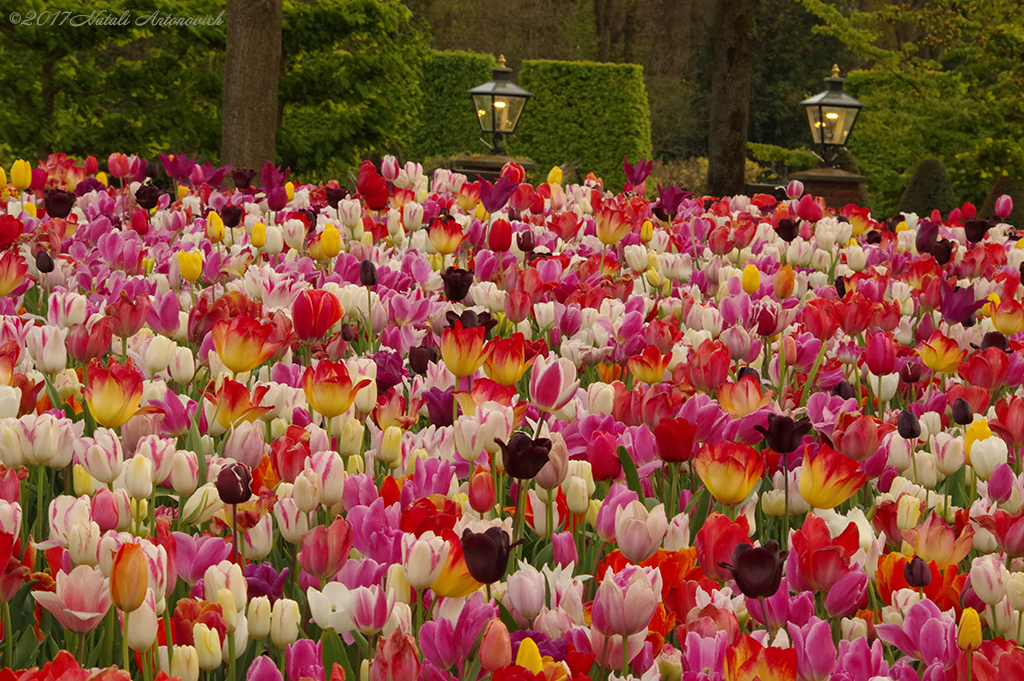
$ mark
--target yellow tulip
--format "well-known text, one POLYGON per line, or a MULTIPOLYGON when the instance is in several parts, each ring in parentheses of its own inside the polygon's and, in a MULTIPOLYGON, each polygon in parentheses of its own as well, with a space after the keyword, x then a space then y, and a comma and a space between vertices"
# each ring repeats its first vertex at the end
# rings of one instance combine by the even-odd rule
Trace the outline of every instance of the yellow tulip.
POLYGON ((325 257, 330 258, 334 257, 340 254, 341 250, 341 240, 340 233, 337 228, 332 225, 328 225, 324 230, 321 236, 320 243, 321 248, 325 257))
POLYGON ((189 191, 187 187, 183 185, 178 185, 177 190, 177 199, 183 199, 188 195, 189 191))
POLYGON ((0 190, 7 186, 7 176, 5 171, 0 167, 0 190))
POLYGON ((561 184, 563 175, 560 167, 555 165, 549 172, 547 178, 547 182, 550 184, 561 184))
POLYGON ((482 203, 478 203, 476 208, 474 212, 474 217, 482 222, 486 222, 488 218, 488 214, 482 203))
POLYGON ((649 243, 653 237, 654 231, 654 227, 651 220, 645 220, 641 227, 640 236, 641 241, 645 244, 649 243))
POLYGON ((32 178, 32 169, 30 164, 24 160, 20 159, 15 161, 11 169, 11 182, 18 191, 23 191, 27 189, 31 186, 32 178))
POLYGON ((754 293, 760 288, 760 273, 756 266, 752 264, 747 264, 743 269, 741 281, 743 291, 750 295, 754 293))
POLYGON ((286 182, 285 186, 287 198, 290 203, 294 198, 295 190, 295 186, 293 182, 286 182))
POLYGON ((105 186, 109 185, 108 177, 105 172, 100 172, 96 174, 95 179, 100 182, 105 186))
POLYGON ((37 208, 34 204, 30 203, 25 203, 22 208, 27 212, 33 217, 37 217, 37 208))
POLYGON ((957 638, 957 644, 960 649, 970 652, 978 649, 982 642, 982 634, 980 620, 978 613, 974 608, 968 607, 963 610, 960 621, 957 638))
POLYGON ((986 419, 978 419, 970 424, 965 431, 964 447, 966 456, 966 463, 971 464, 971 450, 975 442, 987 440, 988 438, 992 437, 992 433, 986 419))
POLYGON ((534 674, 538 674, 542 672, 544 667, 543 661, 536 643, 532 638, 527 637, 522 640, 519 647, 516 658, 516 665, 525 668, 534 674))
POLYGON ((252 245, 257 248, 262 248, 266 242, 266 227, 264 223, 259 222, 254 225, 250 239, 252 245))
POLYGON ((208 236, 213 243, 219 243, 225 238, 225 226, 221 217, 215 212, 210 212, 207 217, 207 223, 206 227, 208 236))
POLYGON ((201 251, 195 251, 178 251, 177 255, 181 276, 188 281, 194 283, 199 277, 201 273, 203 262, 201 251))

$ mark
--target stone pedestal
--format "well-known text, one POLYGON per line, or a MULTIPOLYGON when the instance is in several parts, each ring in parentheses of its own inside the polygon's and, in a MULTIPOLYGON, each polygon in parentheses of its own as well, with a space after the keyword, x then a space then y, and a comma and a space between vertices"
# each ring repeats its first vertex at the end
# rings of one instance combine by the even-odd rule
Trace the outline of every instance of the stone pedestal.
POLYGON ((502 167, 509 162, 515 162, 520 164, 528 174, 535 170, 536 164, 529 158, 515 158, 507 156, 499 156, 489 155, 487 156, 459 157, 455 159, 453 170, 466 176, 471 182, 476 180, 477 175, 490 182, 494 182, 499 178, 502 167))
POLYGON ((815 168, 810 170, 789 174, 789 180, 798 180, 802 182, 806 193, 824 198, 828 207, 838 209, 842 208, 848 204, 862 205, 861 187, 866 181, 866 177, 836 168, 815 168))

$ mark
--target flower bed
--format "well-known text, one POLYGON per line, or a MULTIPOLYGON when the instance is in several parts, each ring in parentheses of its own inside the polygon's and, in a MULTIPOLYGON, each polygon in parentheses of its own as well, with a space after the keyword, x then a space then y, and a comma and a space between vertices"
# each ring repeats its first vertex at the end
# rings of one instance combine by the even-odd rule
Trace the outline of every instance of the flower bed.
POLYGON ((106 174, 57 154, 35 169, 19 160, 0 187, 0 589, 3 666, 0 678, 369 679, 559 679, 817 680, 1024 678, 1024 654, 1017 645, 1024 607, 1024 526, 1021 262, 1016 230, 965 205, 948 216, 903 216, 881 223, 854 205, 835 212, 791 184, 789 197, 692 198, 673 186, 646 200, 645 165, 628 166, 626 193, 604 192, 599 179, 564 187, 557 168, 535 187, 513 163, 494 185, 439 171, 429 180, 416 164, 363 164, 355 196, 335 184, 294 186, 281 169, 265 166, 260 190, 249 187, 255 173, 161 157, 172 190, 151 185, 156 168, 135 157, 112 154, 106 174))

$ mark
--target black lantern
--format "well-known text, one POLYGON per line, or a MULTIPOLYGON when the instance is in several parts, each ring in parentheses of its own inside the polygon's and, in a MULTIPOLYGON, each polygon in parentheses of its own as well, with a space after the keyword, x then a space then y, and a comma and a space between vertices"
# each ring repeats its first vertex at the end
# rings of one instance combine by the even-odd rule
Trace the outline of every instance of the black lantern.
POLYGON ((863 104, 843 91, 844 78, 839 77, 839 65, 833 65, 831 77, 824 79, 828 85, 828 89, 800 103, 806 110, 814 142, 821 147, 821 158, 825 166, 833 166, 839 149, 845 146, 850 135, 863 104))
POLYGON ((512 69, 505 67, 505 59, 503 55, 498 58, 498 65, 492 69, 492 80, 469 90, 483 132, 493 134, 495 155, 503 155, 502 136, 513 134, 527 99, 531 97, 531 93, 511 82, 512 69))

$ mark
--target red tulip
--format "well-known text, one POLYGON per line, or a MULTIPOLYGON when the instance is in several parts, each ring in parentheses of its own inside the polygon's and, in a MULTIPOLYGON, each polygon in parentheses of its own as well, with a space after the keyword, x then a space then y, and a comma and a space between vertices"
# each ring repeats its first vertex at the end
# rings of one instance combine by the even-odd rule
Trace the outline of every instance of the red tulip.
POLYGON ((404 633, 400 628, 396 628, 389 637, 378 637, 376 651, 369 669, 369 681, 414 681, 420 676, 420 661, 415 637, 404 633))
POLYGON ((342 319, 344 311, 338 298, 333 294, 327 291, 318 289, 312 290, 307 289, 299 293, 293 305, 292 314, 295 333, 299 340, 308 342, 322 339, 335 324, 342 319))
POLYGON ((509 222, 503 219, 497 219, 490 225, 488 233, 488 247, 491 251, 504 253, 510 249, 512 241, 512 228, 509 222))
POLYGON ((727 346, 723 342, 707 339, 695 350, 691 352, 690 358, 688 363, 691 383, 698 391, 707 393, 716 391, 722 384, 726 382, 731 361, 731 356, 727 346))
POLYGON ((329 526, 319 525, 305 533, 302 538, 301 550, 298 555, 298 560, 303 570, 321 579, 331 579, 339 572, 349 556, 353 541, 353 528, 347 520, 339 517, 329 526))
POLYGON ((707 576, 720 582, 731 579, 732 575, 728 569, 719 565, 723 563, 730 563, 733 557, 736 545, 742 543, 754 545, 749 536, 749 526, 746 517, 741 515, 736 522, 719 513, 711 513, 697 533, 694 542, 697 562, 707 576))

